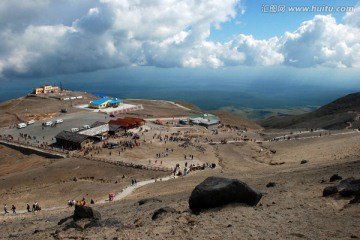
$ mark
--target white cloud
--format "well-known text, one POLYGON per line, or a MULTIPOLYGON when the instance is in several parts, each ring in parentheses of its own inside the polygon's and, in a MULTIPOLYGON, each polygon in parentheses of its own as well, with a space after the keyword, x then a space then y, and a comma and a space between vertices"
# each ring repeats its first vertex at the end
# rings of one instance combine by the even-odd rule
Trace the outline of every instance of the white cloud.
POLYGON ((331 67, 356 67, 360 62, 359 54, 360 41, 360 29, 349 25, 337 24, 335 19, 329 15, 325 16, 319 15, 310 20, 305 22, 294 32, 285 34, 280 40, 282 47, 281 51, 285 57, 285 64, 300 67, 328 66, 331 67))
POLYGON ((25 1, 14 0, 0 2, 0 37, 2 41, 0 48, 0 76, 7 77, 14 76, 42 76, 87 71, 124 66, 138 65, 164 67, 217 67, 244 65, 249 66, 265 66, 288 65, 298 67, 314 67, 318 66, 360 68, 360 45, 359 8, 344 17, 344 24, 338 24, 332 16, 317 16, 306 22, 293 32, 288 32, 280 37, 275 37, 265 40, 257 40, 253 36, 240 34, 227 43, 216 43, 209 40, 211 26, 221 30, 221 24, 233 19, 245 9, 239 0, 183 0, 97 0, 81 1, 63 0, 59 1, 45 0, 25 1))

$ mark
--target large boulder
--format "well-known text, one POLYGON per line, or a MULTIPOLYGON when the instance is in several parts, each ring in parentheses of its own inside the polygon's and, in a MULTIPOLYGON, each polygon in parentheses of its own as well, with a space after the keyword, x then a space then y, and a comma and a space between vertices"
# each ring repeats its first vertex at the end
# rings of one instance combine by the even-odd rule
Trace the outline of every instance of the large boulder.
POLYGON ((74 221, 75 221, 86 218, 90 219, 94 219, 101 220, 101 215, 98 211, 93 209, 93 208, 86 206, 79 205, 75 205, 75 208, 73 217, 74 221))
POLYGON ((260 200, 262 196, 262 193, 255 189, 249 186, 245 183, 236 179, 230 179, 219 177, 208 177, 193 190, 189 199, 189 208, 195 212, 198 212, 204 209, 219 207, 231 203, 244 203, 251 206, 255 206, 260 200))

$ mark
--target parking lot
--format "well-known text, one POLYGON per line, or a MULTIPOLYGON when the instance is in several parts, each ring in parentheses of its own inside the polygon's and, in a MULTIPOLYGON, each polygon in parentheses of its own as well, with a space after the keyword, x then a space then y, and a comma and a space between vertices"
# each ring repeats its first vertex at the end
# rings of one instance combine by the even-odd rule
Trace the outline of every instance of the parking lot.
POLYGON ((1 135, 10 135, 16 140, 24 140, 20 137, 20 133, 26 134, 32 138, 30 139, 25 140, 30 143, 35 143, 39 140, 39 143, 47 142, 49 145, 57 141, 53 138, 59 133, 64 130, 69 131, 73 128, 77 128, 81 129, 85 125, 90 125, 97 121, 103 122, 107 123, 111 118, 107 114, 99 112, 92 112, 78 112, 69 114, 67 113, 61 114, 59 117, 40 121, 36 121, 32 124, 20 129, 16 128, 11 128, 1 129, 1 135), (43 126, 43 123, 50 121, 54 122, 58 119, 63 119, 63 123, 56 124, 53 126, 43 126), (35 135, 36 139, 33 139, 35 135))

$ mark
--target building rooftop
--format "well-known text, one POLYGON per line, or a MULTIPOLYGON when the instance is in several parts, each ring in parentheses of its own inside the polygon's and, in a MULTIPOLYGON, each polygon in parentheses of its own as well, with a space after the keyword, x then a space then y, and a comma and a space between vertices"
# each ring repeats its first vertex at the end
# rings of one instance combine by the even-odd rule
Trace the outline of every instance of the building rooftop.
POLYGON ((92 128, 80 131, 79 133, 84 135, 91 136, 95 136, 109 131, 109 124, 104 124, 106 125, 102 125, 92 128))
POLYGON ((98 99, 90 102, 90 104, 96 105, 100 105, 106 102, 112 100, 108 98, 100 98, 102 99, 98 99))
POLYGON ((89 136, 81 134, 74 132, 67 131, 63 131, 61 132, 54 137, 57 139, 59 139, 68 141, 77 143, 81 143, 82 142, 88 138, 89 138, 89 136))

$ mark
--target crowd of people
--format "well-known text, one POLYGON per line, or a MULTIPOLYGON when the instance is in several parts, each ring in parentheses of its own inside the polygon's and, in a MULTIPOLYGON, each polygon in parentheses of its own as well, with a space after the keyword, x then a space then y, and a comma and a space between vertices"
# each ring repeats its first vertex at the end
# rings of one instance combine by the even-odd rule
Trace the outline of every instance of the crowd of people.
MULTIPOLYGON (((29 204, 28 203, 26 207, 27 211, 27 212, 31 212, 40 211, 41 209, 41 208, 38 202, 34 202, 34 203, 31 208, 29 204)), ((8 210, 8 208, 6 204, 4 204, 4 214, 6 215, 10 214, 8 210)), ((17 206, 13 205, 11 207, 12 214, 16 214, 17 213, 16 211, 16 207, 17 206)))
MULTIPOLYGON (((68 207, 79 206, 85 206, 86 204, 87 203, 85 198, 81 198, 83 199, 79 201, 77 200, 68 200, 68 204, 67 202, 68 207)), ((90 204, 95 204, 95 202, 92 198, 90 201, 90 204)))

